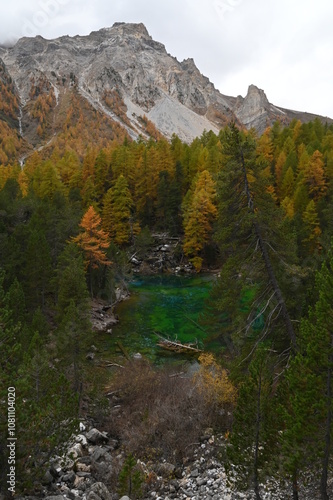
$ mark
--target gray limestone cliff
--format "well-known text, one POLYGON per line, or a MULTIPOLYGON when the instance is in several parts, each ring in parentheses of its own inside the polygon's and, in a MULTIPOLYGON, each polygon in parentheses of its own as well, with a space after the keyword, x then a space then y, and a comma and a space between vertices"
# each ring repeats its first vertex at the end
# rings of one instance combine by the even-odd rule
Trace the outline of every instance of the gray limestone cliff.
POLYGON ((169 139, 174 132, 183 140, 188 142, 201 135, 204 130, 212 130, 216 133, 224 126, 232 121, 247 128, 255 127, 260 134, 277 119, 286 125, 295 117, 307 122, 315 116, 289 111, 270 104, 264 92, 251 84, 246 98, 222 95, 207 78, 202 75, 191 58, 180 62, 166 51, 164 45, 152 38, 143 24, 115 23, 112 27, 93 32, 87 36, 65 36, 49 41, 39 36, 32 38, 21 38, 12 48, 0 48, 0 56, 13 81, 19 97, 23 120, 29 126, 28 110, 32 84, 41 81, 52 87, 58 104, 64 101, 73 87, 94 108, 120 124, 134 138, 147 135, 142 126, 142 118, 148 118, 160 133, 169 139))

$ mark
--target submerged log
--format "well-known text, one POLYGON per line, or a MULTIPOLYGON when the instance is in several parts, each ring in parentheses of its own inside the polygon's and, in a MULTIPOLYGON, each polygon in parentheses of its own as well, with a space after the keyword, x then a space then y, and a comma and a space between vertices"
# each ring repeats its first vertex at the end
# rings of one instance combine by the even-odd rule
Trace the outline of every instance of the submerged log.
POLYGON ((120 341, 118 341, 117 344, 119 348, 127 360, 130 360, 130 357, 126 349, 120 341))
POLYGON ((202 350, 197 347, 197 344, 191 343, 183 343, 179 341, 175 340, 176 341, 172 340, 166 338, 155 332, 155 333, 159 338, 157 345, 162 348, 178 353, 199 353, 203 352, 202 350))

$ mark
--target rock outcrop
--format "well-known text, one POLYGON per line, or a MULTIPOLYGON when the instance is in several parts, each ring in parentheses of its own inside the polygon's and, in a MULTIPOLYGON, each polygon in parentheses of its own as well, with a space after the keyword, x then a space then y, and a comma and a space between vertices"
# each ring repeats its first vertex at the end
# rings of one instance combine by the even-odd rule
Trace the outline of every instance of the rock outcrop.
POLYGON ((43 131, 45 143, 57 133, 57 126, 63 120, 73 92, 77 93, 90 106, 110 120, 110 126, 115 122, 126 130, 131 137, 149 137, 152 126, 169 139, 175 132, 183 141, 191 141, 205 130, 217 131, 231 121, 248 128, 255 127, 260 133, 277 119, 286 124, 295 118, 305 121, 313 119, 315 115, 286 110, 270 104, 264 92, 251 84, 247 96, 235 98, 221 94, 205 76, 201 74, 192 58, 180 62, 167 52, 163 44, 153 40, 143 24, 115 23, 112 27, 93 32, 87 36, 65 36, 49 41, 39 36, 32 38, 21 38, 12 48, 0 48, 0 56, 3 61, 3 69, 13 80, 20 106, 21 120, 26 137, 35 147, 34 126, 36 132, 38 123, 31 119, 32 99, 36 99, 42 91, 52 92, 53 106, 48 128, 43 131))
POLYGON ((280 120, 281 122, 288 121, 286 113, 270 103, 269 102, 264 91, 258 88, 254 85, 249 85, 248 92, 245 98, 238 96, 234 107, 234 111, 238 119, 247 128, 256 128, 260 134, 261 133, 276 120, 280 120))

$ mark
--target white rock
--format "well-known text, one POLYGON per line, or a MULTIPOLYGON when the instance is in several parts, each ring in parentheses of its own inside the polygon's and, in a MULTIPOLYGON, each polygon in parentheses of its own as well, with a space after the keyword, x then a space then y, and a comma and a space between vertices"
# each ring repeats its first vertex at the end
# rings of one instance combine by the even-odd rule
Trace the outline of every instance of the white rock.
POLYGON ((76 465, 76 467, 77 471, 84 472, 91 472, 91 465, 89 465, 82 463, 78 462, 76 465))
POLYGON ((76 444, 77 443, 78 443, 82 445, 84 447, 86 447, 88 445, 87 438, 82 434, 80 434, 75 437, 76 444))
POLYGON ((76 488, 78 487, 84 482, 85 478, 76 476, 75 480, 74 481, 74 487, 76 488))
POLYGON ((83 451, 82 446, 80 443, 76 443, 68 450, 67 455, 70 459, 75 459, 83 456, 83 451))

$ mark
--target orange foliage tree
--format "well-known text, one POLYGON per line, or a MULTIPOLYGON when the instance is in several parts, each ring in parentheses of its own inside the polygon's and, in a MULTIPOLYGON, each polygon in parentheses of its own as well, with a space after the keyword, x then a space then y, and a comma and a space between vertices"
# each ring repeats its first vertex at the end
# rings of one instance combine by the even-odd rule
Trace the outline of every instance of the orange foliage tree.
POLYGON ((92 284, 92 270, 97 268, 102 265, 108 266, 112 264, 106 254, 106 249, 111 245, 107 234, 101 227, 101 218, 92 206, 90 206, 82 218, 80 224, 79 224, 83 231, 77 236, 71 239, 72 241, 81 247, 85 255, 85 266, 89 269, 91 294, 93 297, 92 284))

